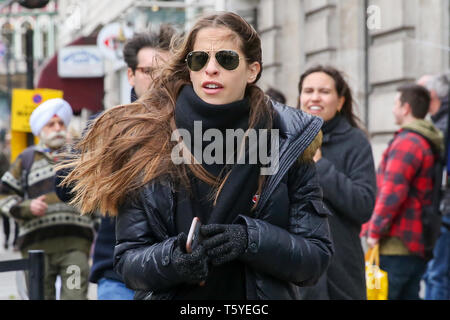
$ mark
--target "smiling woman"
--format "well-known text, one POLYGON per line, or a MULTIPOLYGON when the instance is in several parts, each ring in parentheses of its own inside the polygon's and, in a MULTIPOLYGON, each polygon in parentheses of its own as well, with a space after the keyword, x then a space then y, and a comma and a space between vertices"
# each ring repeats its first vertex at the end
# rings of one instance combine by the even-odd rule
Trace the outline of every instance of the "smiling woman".
POLYGON ((302 85, 301 102, 302 110, 321 117, 325 121, 331 120, 342 108, 345 101, 345 97, 339 95, 335 87, 333 78, 325 73, 321 72, 317 72, 311 74, 305 78, 302 85))
POLYGON ((299 297, 298 286, 313 284, 326 269, 332 254, 327 218, 329 213, 323 206, 321 192, 317 183, 312 156, 320 143, 322 120, 301 111, 271 102, 256 84, 262 72, 261 42, 257 32, 243 19, 232 12, 202 17, 193 27, 155 79, 151 87, 136 103, 109 109, 95 121, 77 147, 80 151, 66 166, 74 168, 62 183, 74 185, 75 196, 72 202, 86 213, 99 209, 105 214, 117 215, 115 258, 115 269, 123 278, 127 286, 135 290, 138 299, 295 299, 299 297), (248 141, 258 141, 258 148, 266 150, 280 146, 270 154, 280 169, 270 175, 262 175, 269 164, 259 151, 255 161, 251 161, 254 143, 248 141), (200 230, 202 240, 190 253, 186 251, 187 233, 195 216, 202 222, 200 230), (187 133, 184 137, 205 137, 211 129, 226 142, 221 146, 213 139, 201 139, 200 143, 186 139, 171 139, 175 130, 187 133), (191 161, 173 162, 173 150, 181 144, 191 161), (232 159, 245 154, 243 162, 214 161, 230 151, 232 159), (238 144, 228 143, 229 134, 238 131, 246 133, 238 144), (209 154, 212 161, 203 162, 196 155, 209 154), (252 138, 264 131, 270 140, 261 136, 252 138), (231 144, 231 150, 223 150, 231 144))
POLYGON ((306 112, 319 116, 325 121, 322 130, 324 135, 322 147, 318 149, 314 159, 316 163, 320 184, 323 190, 325 204, 334 213, 330 218, 330 225, 336 254, 328 270, 320 279, 316 286, 302 289, 302 299, 351 299, 362 300, 366 299, 364 264, 364 257, 359 236, 361 225, 367 221, 371 216, 375 200, 375 172, 372 152, 370 144, 353 111, 353 102, 351 90, 340 71, 330 66, 322 66, 318 65, 309 69, 301 76, 299 84, 299 107, 306 112))

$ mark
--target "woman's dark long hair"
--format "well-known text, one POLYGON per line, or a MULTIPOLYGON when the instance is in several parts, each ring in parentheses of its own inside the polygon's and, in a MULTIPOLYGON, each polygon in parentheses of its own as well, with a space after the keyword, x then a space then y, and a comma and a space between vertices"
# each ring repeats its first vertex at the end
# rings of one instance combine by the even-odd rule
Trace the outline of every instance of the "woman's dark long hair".
POLYGON ((361 120, 356 116, 354 112, 353 107, 354 102, 351 90, 348 84, 345 80, 341 72, 335 68, 331 66, 316 65, 308 69, 301 75, 300 80, 298 85, 299 95, 297 107, 300 109, 300 98, 302 91, 304 81, 306 77, 314 73, 322 72, 333 78, 335 84, 335 88, 337 93, 339 97, 344 97, 345 101, 340 113, 347 119, 351 126, 365 130, 361 120))
MULTIPOLYGON (((262 72, 262 57, 261 42, 257 32, 241 17, 233 13, 225 13, 211 15, 200 19, 182 41, 172 41, 176 46, 168 64, 164 65, 154 77, 154 81, 149 91, 135 103, 116 107, 108 110, 98 117, 75 148, 80 151, 58 168, 72 168, 71 173, 63 180, 62 185, 73 185, 74 198, 71 203, 79 208, 82 213, 89 213, 98 210, 104 214, 115 216, 118 212, 118 207, 129 194, 152 180, 162 177, 169 177, 179 185, 189 186, 188 169, 198 178, 217 188, 216 198, 228 176, 220 181, 208 173, 200 164, 174 165, 170 154, 178 142, 170 140, 175 129, 174 114, 176 100, 183 86, 190 83, 190 75, 185 60, 188 53, 193 50, 198 32, 205 28, 224 28, 231 31, 232 37, 240 47, 249 64, 256 62, 260 63, 262 72)), ((260 78, 260 72, 253 83, 247 84, 245 93, 250 102, 249 129, 261 124, 265 128, 272 128, 272 111, 263 91, 254 83, 260 78)), ((259 190, 264 180, 260 179, 259 190)))

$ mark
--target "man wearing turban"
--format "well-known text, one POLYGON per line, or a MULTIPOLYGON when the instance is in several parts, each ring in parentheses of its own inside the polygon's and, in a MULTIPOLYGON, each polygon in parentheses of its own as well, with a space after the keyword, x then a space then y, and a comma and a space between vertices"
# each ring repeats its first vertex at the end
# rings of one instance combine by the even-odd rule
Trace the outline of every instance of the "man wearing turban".
POLYGON ((45 268, 44 291, 45 299, 56 299, 55 281, 57 276, 61 276, 61 286, 60 299, 87 300, 89 266, 88 261, 90 249, 94 237, 93 221, 91 217, 81 216, 75 208, 59 200, 54 191, 55 172, 53 168, 58 158, 59 151, 66 144, 67 130, 73 114, 72 109, 68 102, 62 99, 50 99, 38 106, 32 113, 29 120, 32 133, 40 139, 39 145, 29 147, 21 153, 1 179, 2 187, 2 195, 0 195, 0 209, 3 213, 13 217, 20 224, 20 231, 17 244, 23 256, 27 257, 29 250, 45 250, 45 268))
POLYGON ((72 109, 68 102, 62 99, 57 98, 48 100, 43 103, 37 108, 32 113, 29 120, 31 129, 33 134, 41 139, 43 145, 52 150, 58 149, 65 144, 67 133, 66 131, 73 115, 72 109))

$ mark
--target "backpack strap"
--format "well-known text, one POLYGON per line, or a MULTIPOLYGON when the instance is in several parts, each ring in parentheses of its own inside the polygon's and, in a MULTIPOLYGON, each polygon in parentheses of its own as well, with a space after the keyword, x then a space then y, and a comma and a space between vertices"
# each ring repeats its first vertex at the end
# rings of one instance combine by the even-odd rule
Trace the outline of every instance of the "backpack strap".
POLYGON ((435 162, 433 170, 433 180, 432 201, 433 211, 440 214, 440 203, 444 186, 444 178, 446 169, 445 162, 445 157, 439 150, 430 140, 430 139, 419 132, 411 129, 404 129, 403 132, 412 132, 422 137, 426 141, 433 153, 435 157, 435 162))
POLYGON ((422 233, 424 248, 424 256, 427 261, 433 258, 433 250, 437 240, 440 235, 440 230, 442 223, 442 215, 440 205, 444 186, 443 181, 443 174, 445 174, 446 168, 444 161, 445 157, 439 151, 430 140, 419 132, 411 130, 404 130, 407 131, 413 132, 424 138, 435 156, 435 163, 433 169, 433 181, 432 200, 431 206, 424 207, 421 216, 422 228, 422 233))
POLYGON ((21 177, 21 182, 23 190, 25 200, 28 199, 28 176, 32 165, 34 161, 34 158, 35 150, 34 146, 32 146, 27 148, 20 154, 22 170, 21 177))

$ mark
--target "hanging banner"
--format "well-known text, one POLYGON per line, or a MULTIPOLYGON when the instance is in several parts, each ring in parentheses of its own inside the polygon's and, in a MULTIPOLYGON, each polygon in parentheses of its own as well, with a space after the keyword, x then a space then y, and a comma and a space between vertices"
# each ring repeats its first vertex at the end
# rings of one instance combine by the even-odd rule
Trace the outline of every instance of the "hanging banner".
POLYGON ((62 78, 89 78, 104 77, 104 66, 102 53, 97 46, 69 46, 60 49, 58 53, 58 75, 62 78))

